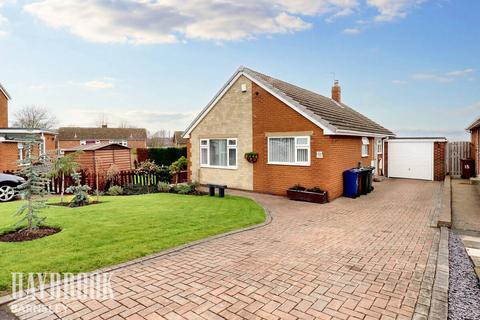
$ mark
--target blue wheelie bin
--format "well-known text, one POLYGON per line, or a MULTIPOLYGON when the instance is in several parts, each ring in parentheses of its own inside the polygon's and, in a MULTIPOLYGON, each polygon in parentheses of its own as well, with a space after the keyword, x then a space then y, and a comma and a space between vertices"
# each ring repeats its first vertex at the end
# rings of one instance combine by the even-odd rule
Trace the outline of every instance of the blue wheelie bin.
POLYGON ((346 197, 355 198, 360 195, 359 194, 359 186, 360 188, 359 181, 359 176, 362 170, 358 169, 350 169, 343 172, 344 184, 344 196, 346 197))

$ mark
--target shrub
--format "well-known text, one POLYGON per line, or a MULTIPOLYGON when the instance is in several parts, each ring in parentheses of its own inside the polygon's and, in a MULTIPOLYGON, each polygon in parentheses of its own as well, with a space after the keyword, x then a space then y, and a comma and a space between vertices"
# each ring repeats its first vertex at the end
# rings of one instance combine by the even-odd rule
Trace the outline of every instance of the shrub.
POLYGON ((173 175, 181 171, 183 171, 187 169, 188 164, 188 160, 183 156, 181 157, 170 165, 170 171, 172 175, 173 175))
POLYGON ((309 189, 307 189, 307 191, 317 193, 323 193, 324 191, 318 187, 317 186, 309 189))
POLYGON ((187 156, 186 147, 178 148, 172 147, 167 148, 155 148, 141 149, 137 149, 137 156, 139 161, 143 161, 147 159, 147 158, 153 161, 159 165, 168 166, 178 159, 183 156, 185 157, 187 156))
POLYGON ((161 192, 169 192, 171 189, 170 184, 166 182, 165 182, 162 181, 158 183, 157 188, 158 186, 158 191, 161 192))
POLYGON ((190 185, 181 183, 182 184, 177 184, 173 187, 173 191, 176 193, 181 194, 190 194, 192 190, 190 185))
POLYGON ((159 179, 161 182, 165 182, 170 183, 172 178, 169 167, 165 166, 161 166, 157 172, 159 179))
POLYGON ((192 184, 184 183, 176 184, 171 190, 172 192, 180 194, 197 194, 197 190, 198 184, 197 182, 190 183, 192 184))
POLYGON ((88 185, 81 185, 81 174, 79 173, 70 174, 75 182, 75 185, 73 185, 67 188, 66 191, 70 193, 73 193, 74 196, 70 203, 69 207, 75 207, 87 205, 89 202, 88 195, 88 191, 92 190, 91 189, 88 185))
POLYGON ((120 186, 115 185, 113 186, 112 186, 108 189, 107 194, 111 196, 118 196, 123 194, 123 188, 120 186))
POLYGON ((126 195, 138 195, 152 193, 156 193, 158 192, 158 188, 150 186, 134 184, 128 184, 123 187, 123 194, 126 195))
POLYGON ((299 184, 297 184, 290 188, 292 190, 300 191, 304 191, 307 189, 299 184))
POLYGON ((160 168, 158 165, 156 165, 154 161, 147 160, 138 164, 138 166, 135 170, 137 174, 141 174, 154 173, 158 172, 160 168))

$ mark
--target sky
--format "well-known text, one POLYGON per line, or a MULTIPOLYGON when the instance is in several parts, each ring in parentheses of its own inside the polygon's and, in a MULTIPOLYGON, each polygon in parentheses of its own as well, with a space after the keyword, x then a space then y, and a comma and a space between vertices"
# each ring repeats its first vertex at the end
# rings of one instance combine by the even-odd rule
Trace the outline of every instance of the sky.
POLYGON ((342 101, 401 136, 445 136, 452 140, 465 140, 469 137, 464 129, 480 115, 480 1, 462 0, 218 0, 135 0, 131 1, 71 0, 0 0, 0 81, 10 94, 10 122, 21 107, 33 105, 46 107, 56 115, 59 125, 95 126, 104 118, 111 127, 126 123, 136 127, 145 127, 152 132, 159 130, 183 130, 198 112, 204 107, 239 66, 244 66, 328 96, 334 79, 338 79, 342 88, 342 101))

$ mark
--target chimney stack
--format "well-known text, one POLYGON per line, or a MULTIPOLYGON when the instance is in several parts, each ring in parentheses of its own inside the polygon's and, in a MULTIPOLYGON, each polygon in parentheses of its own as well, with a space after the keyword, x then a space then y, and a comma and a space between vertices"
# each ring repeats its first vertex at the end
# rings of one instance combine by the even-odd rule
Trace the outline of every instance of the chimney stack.
POLYGON ((331 97, 332 99, 339 103, 341 103, 341 88, 338 80, 334 80, 334 85, 332 86, 332 90, 331 97))

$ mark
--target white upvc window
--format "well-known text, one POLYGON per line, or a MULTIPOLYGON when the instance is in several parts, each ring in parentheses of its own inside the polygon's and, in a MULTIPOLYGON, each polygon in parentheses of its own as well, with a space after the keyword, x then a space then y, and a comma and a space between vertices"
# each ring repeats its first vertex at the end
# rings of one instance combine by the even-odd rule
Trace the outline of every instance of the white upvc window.
POLYGON ((219 139, 200 139, 200 166, 203 167, 223 168, 230 169, 237 169, 237 138, 221 138, 219 139))
POLYGON ((362 157, 368 157, 369 155, 369 141, 368 137, 362 137, 362 147, 361 151, 362 153, 362 157))
POLYGON ((380 138, 378 141, 377 139, 377 154, 383 154, 383 142, 380 138))
POLYGON ((19 143, 17 144, 18 152, 18 157, 21 162, 24 159, 23 154, 23 150, 24 146, 23 143, 19 143))
POLYGON ((293 165, 306 166, 310 165, 310 136, 283 136, 281 137, 268 137, 268 164, 293 165))
POLYGON ((128 141, 126 140, 111 140, 113 139, 109 140, 110 145, 111 144, 113 143, 118 144, 124 146, 128 146, 128 141))

